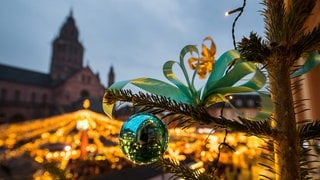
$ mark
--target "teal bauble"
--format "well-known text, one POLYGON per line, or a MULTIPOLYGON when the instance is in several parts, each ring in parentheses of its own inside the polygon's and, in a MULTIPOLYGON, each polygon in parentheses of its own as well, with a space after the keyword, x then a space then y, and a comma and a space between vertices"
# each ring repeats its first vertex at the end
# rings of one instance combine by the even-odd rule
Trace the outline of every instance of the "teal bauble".
POLYGON ((160 119, 155 116, 151 114, 143 113, 138 113, 138 114, 131 116, 128 120, 124 122, 120 132, 120 138, 119 138, 121 150, 126 156, 130 160, 136 164, 147 164, 152 163, 159 159, 160 157, 165 151, 167 147, 168 139, 168 131, 166 126, 160 119))

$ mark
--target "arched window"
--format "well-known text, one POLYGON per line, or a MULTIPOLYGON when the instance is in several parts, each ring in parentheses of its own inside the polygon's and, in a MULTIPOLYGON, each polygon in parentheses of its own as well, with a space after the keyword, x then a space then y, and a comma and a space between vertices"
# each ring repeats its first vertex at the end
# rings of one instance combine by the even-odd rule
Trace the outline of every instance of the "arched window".
POLYGON ((10 122, 20 122, 26 120, 25 116, 23 114, 17 113, 18 114, 14 114, 10 119, 10 122))
POLYGON ((15 90, 14 97, 14 101, 19 102, 20 100, 20 91, 19 90, 15 90))
POLYGON ((1 101, 5 101, 6 99, 7 94, 7 90, 5 89, 1 89, 1 100, 0 98, 1 101))
POLYGON ((42 103, 45 104, 46 104, 47 100, 47 96, 48 95, 44 94, 42 96, 42 103))
POLYGON ((82 90, 80 96, 82 97, 80 98, 85 98, 89 97, 89 92, 86 90, 82 90))
POLYGON ((32 92, 31 95, 31 102, 34 103, 35 103, 36 99, 36 95, 35 92, 32 92))

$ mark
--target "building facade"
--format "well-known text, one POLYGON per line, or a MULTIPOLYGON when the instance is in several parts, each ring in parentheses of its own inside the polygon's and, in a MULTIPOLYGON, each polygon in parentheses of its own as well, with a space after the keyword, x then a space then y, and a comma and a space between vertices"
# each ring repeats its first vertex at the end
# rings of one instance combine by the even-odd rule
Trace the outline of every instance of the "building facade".
MULTIPOLYGON (((0 64, 0 123, 8 123, 22 121, 30 119, 40 118, 72 111, 81 108, 82 101, 87 98, 91 100, 92 110, 102 112, 101 102, 105 88, 100 81, 99 74, 95 74, 89 66, 83 66, 83 62, 84 48, 78 39, 79 33, 71 10, 69 15, 60 30, 59 36, 55 38, 52 45, 52 52, 50 70, 48 74, 32 71, 25 69, 0 64)), ((112 66, 109 73, 109 84, 114 82, 114 72, 112 66)))

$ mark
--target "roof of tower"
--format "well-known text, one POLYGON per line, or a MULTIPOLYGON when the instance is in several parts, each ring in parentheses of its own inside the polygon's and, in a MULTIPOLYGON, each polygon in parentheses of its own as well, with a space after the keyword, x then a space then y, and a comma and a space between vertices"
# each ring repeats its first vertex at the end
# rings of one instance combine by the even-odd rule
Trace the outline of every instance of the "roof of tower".
POLYGON ((79 32, 75 22, 75 20, 73 16, 73 11, 71 8, 69 15, 66 20, 66 21, 63 25, 60 31, 60 38, 65 39, 79 40, 78 39, 79 32))
POLYGON ((69 17, 73 17, 73 10, 74 9, 70 8, 69 17))

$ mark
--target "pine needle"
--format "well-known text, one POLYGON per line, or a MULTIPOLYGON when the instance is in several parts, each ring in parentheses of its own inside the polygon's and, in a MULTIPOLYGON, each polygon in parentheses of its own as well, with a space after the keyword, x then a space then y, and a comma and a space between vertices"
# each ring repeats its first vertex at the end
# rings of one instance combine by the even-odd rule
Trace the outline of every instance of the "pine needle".
POLYGON ((172 176, 169 178, 176 179, 195 180, 195 179, 200 180, 212 180, 216 179, 218 180, 218 177, 214 176, 213 174, 209 174, 204 172, 202 172, 196 169, 192 169, 189 167, 183 164, 178 161, 173 160, 168 158, 160 158, 158 161, 153 164, 154 167, 160 169, 164 170, 163 171, 168 173, 172 173, 172 176))

